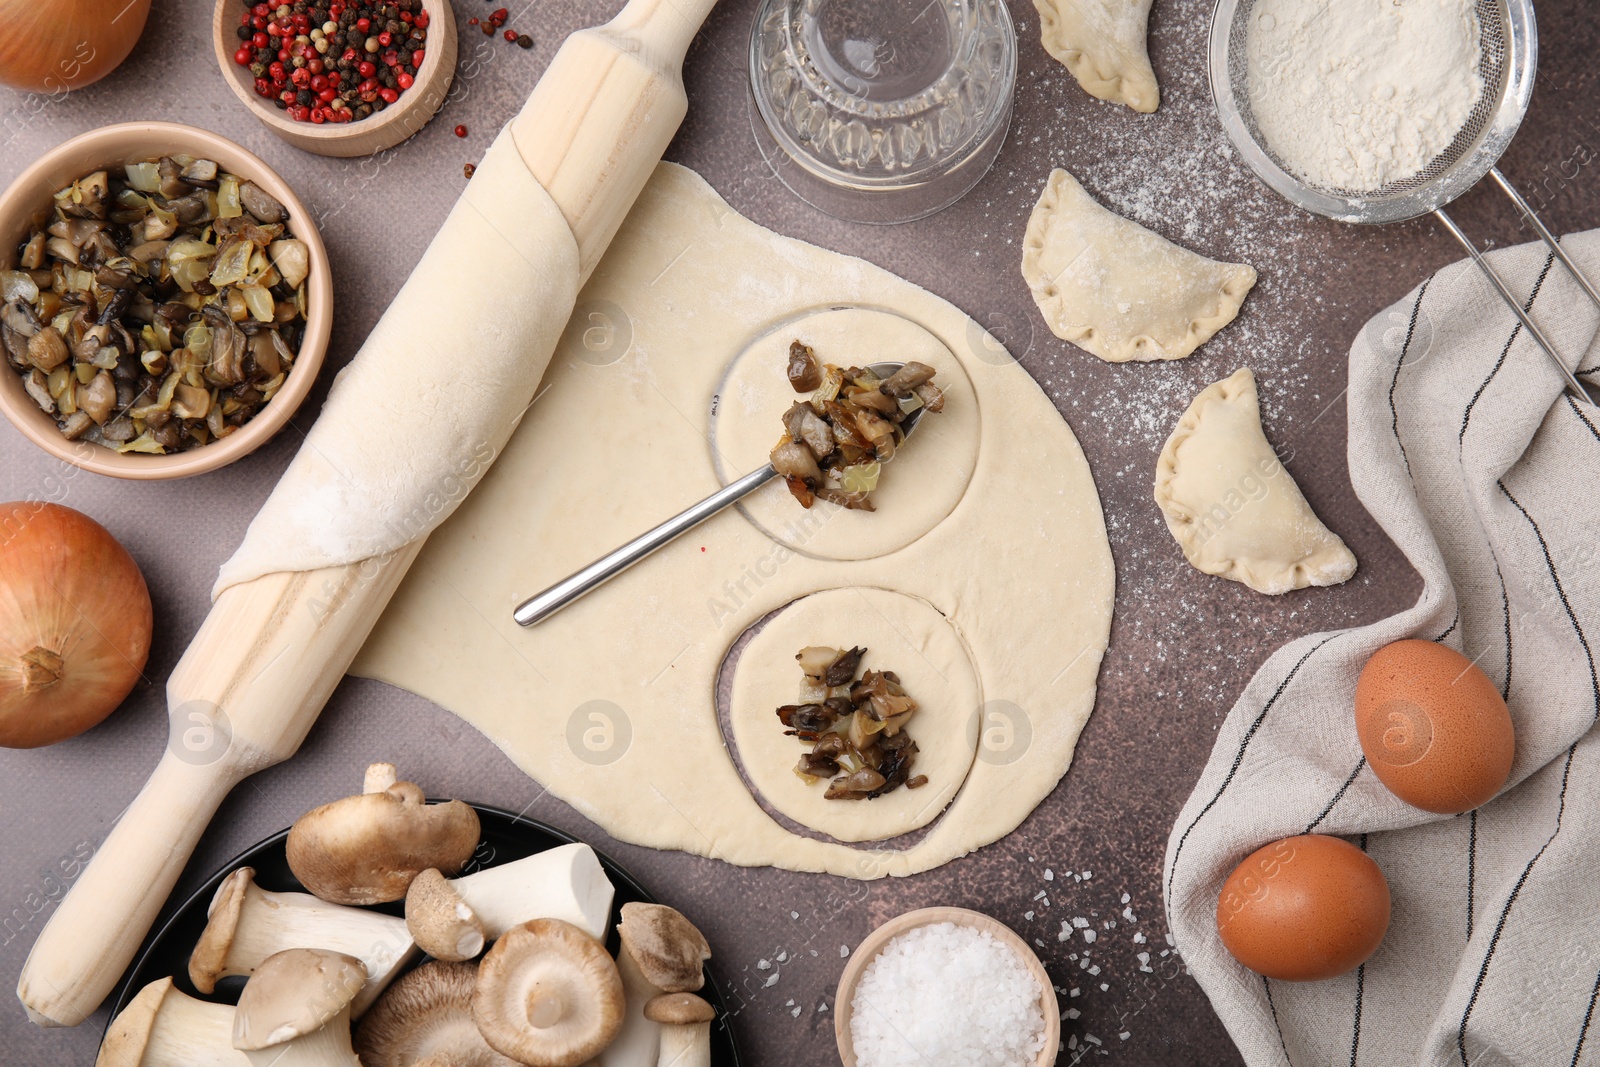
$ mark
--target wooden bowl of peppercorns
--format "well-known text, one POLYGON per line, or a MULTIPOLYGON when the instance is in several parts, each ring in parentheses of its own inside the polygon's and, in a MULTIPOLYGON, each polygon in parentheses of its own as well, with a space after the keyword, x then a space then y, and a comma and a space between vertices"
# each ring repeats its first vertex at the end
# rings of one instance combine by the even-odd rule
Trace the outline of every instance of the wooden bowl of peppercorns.
POLYGON ((411 137, 438 112, 452 84, 457 52, 456 23, 448 0, 217 0, 213 23, 214 50, 225 80, 247 108, 282 139, 303 150, 326 156, 353 157, 381 152, 411 137))

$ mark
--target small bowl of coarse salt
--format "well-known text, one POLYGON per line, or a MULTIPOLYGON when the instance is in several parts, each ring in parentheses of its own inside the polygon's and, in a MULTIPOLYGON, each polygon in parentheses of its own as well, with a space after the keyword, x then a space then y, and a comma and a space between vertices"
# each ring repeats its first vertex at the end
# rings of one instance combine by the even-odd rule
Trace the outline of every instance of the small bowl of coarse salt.
POLYGON ((1044 967, 1027 943, 1002 923, 979 912, 953 907, 937 907, 908 912, 882 925, 857 947, 844 969, 835 999, 835 1030, 843 1067, 1039 1067, 1055 1063, 1060 1041, 1060 1015, 1054 989, 1044 967))

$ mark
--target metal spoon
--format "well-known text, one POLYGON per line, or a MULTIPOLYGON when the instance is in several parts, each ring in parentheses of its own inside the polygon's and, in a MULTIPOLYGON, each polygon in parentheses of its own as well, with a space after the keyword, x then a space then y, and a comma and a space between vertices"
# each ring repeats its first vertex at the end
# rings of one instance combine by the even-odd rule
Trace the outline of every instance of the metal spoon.
MULTIPOLYGON (((709 497, 595 561, 572 575, 519 604, 513 614, 515 621, 525 627, 537 624, 595 589, 735 502, 750 494, 776 476, 776 470, 769 464, 733 482, 709 497)), ((887 379, 905 365, 899 362, 881 362, 867 366, 879 379, 887 379)), ((907 437, 912 432, 925 410, 920 407, 906 415, 900 426, 907 437)))

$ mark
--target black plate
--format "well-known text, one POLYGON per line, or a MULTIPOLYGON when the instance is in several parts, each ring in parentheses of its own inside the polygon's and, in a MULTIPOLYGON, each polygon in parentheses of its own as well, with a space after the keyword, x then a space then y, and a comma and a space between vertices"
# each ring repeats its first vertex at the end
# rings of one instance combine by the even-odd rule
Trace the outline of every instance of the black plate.
MULTIPOLYGON (((286 829, 253 846, 231 860, 193 894, 149 941, 115 1000, 113 1019, 146 984, 171 975, 178 990, 200 999, 235 1003, 245 979, 232 977, 219 982, 215 994, 209 997, 197 992, 187 974, 188 958, 207 922, 207 909, 224 877, 243 865, 255 868, 257 884, 270 891, 305 891, 288 867, 285 850, 286 829)), ((474 805, 481 821, 482 839, 466 871, 495 866, 578 840, 556 828, 497 809, 474 805)), ((701 995, 716 1007, 719 1021, 712 1029, 712 1062, 715 1067, 739 1067, 740 1060, 727 1020, 725 1002, 709 971, 701 995)), ((617 953, 618 938, 614 928, 616 909, 626 902, 655 903, 654 898, 627 872, 598 850, 597 857, 615 888, 612 919, 608 924, 607 948, 617 953)), ((403 915, 402 901, 371 908, 392 915, 403 915)))

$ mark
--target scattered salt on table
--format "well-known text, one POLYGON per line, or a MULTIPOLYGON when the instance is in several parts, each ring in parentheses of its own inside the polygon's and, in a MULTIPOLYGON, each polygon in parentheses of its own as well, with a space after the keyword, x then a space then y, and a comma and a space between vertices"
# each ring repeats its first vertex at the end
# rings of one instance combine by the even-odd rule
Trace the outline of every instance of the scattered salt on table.
POLYGON ((962 1067, 1026 1067, 1036 1061, 1044 1045, 1045 1022, 1040 1004, 1043 989, 1017 953, 988 932, 945 922, 919 927, 893 938, 865 968, 852 999, 851 1041, 859 1067, 925 1067, 929 1064, 958 1064, 962 1067))

